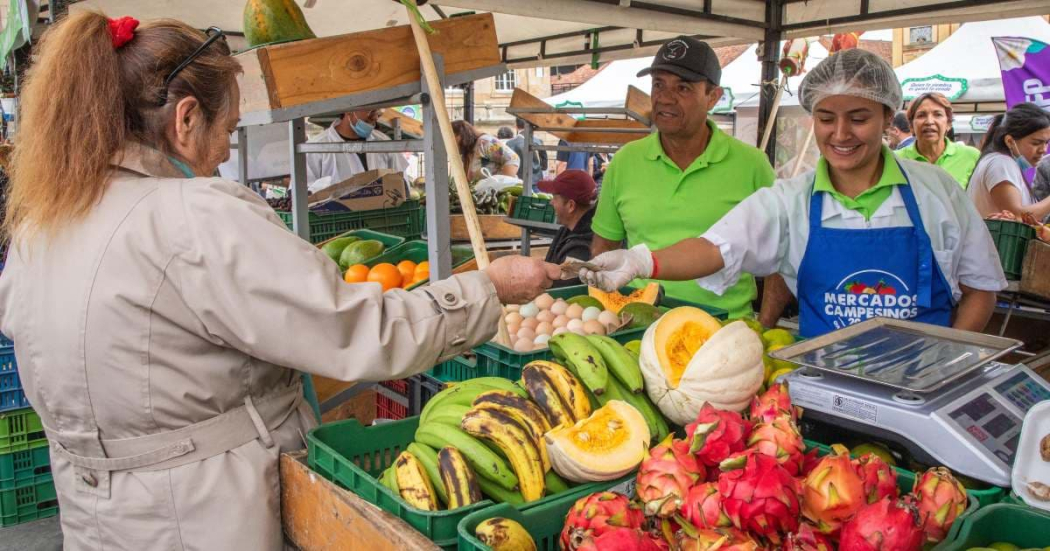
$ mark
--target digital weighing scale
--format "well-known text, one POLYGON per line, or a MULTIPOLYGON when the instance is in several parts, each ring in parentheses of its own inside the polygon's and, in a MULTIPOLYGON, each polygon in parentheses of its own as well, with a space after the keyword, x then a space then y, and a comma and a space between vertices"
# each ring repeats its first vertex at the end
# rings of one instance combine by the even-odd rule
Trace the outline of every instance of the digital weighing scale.
POLYGON ((804 407, 805 417, 902 445, 921 463, 947 466, 954 471, 994 485, 1010 487, 1012 467, 1025 414, 1036 403, 1050 399, 1050 384, 1022 364, 1008 365, 994 361, 1022 345, 1021 341, 907 321, 876 318, 769 353, 771 357, 802 366, 785 377, 793 404, 804 407))

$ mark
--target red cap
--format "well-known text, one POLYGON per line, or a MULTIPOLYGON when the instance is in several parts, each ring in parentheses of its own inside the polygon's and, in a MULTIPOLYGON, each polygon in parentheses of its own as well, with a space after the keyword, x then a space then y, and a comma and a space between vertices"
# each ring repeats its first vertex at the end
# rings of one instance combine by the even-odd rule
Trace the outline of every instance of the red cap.
POLYGON ((573 169, 564 171, 552 180, 545 180, 538 183, 537 188, 543 192, 557 195, 573 200, 578 204, 586 205, 594 201, 597 186, 590 174, 585 171, 573 169))

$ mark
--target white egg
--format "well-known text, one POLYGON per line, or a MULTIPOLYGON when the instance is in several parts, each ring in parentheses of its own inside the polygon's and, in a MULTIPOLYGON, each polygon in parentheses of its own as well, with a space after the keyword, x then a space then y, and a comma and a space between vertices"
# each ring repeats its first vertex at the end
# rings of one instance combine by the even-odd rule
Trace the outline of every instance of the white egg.
POLYGON ((513 312, 505 315, 505 321, 507 325, 520 325, 523 319, 521 315, 517 312, 513 312))
POLYGON ((520 326, 523 328, 535 329, 540 323, 536 318, 526 318, 522 320, 520 326))
POLYGON ((549 310, 556 300, 550 295, 545 293, 539 296, 533 301, 536 306, 541 310, 549 310))
POLYGON ((577 304, 572 304, 567 307, 565 314, 566 316, 572 319, 580 319, 582 316, 584 310, 583 307, 577 304))
POLYGON ((568 316, 563 315, 559 315, 553 320, 552 325, 555 328, 565 327, 569 320, 568 316))
POLYGON ((602 311, 599 308, 591 306, 593 307, 588 307, 582 312, 581 319, 586 322, 598 319, 602 311))
POLYGON ((543 334, 550 335, 553 331, 553 324, 545 322, 541 322, 535 329, 537 335, 543 334))
POLYGON ((551 312, 547 310, 542 310, 537 314, 536 319, 540 322, 545 322, 549 323, 553 321, 556 316, 551 312))
POLYGON ((586 334, 591 335, 606 335, 606 329, 604 325, 597 320, 591 320, 584 323, 583 329, 586 334))
POLYGON ((518 339, 524 339, 533 340, 536 335, 536 331, 530 328, 522 327, 517 331, 516 335, 518 339))
POLYGON ((582 333, 584 329, 584 322, 578 319, 571 319, 565 327, 569 331, 576 333, 582 333))
POLYGON ((528 352, 532 350, 534 346, 532 339, 520 338, 514 345, 513 349, 518 352, 528 352))
POLYGON ((547 346, 547 344, 552 336, 545 334, 538 334, 534 340, 534 344, 537 345, 547 346))
POLYGON ((508 305, 504 306, 504 310, 509 313, 510 312, 518 312, 520 308, 520 305, 512 304, 513 305, 508 305))
POLYGON ((569 331, 566 327, 562 326, 555 329, 552 336, 560 335, 560 334, 569 332, 569 331))
POLYGON ((557 316, 564 314, 568 306, 568 305, 563 299, 559 299, 550 306, 550 311, 557 316))
POLYGON ((533 318, 539 313, 539 309, 535 303, 530 302, 520 306, 519 312, 523 318, 533 318))
POLYGON ((618 324, 620 320, 617 315, 610 311, 602 311, 597 319, 604 325, 607 326, 618 324))

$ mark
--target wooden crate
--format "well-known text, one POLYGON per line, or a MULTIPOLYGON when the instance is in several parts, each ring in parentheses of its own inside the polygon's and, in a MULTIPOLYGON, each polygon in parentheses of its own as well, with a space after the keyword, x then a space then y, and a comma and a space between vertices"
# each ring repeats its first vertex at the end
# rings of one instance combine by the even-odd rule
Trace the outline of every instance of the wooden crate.
MULTIPOLYGON (((521 237, 521 228, 505 222, 506 215, 478 215, 484 240, 502 240, 517 239, 521 237)), ((460 214, 452 214, 450 218, 450 229, 451 239, 459 241, 470 240, 464 216, 460 214)))
MULTIPOLYGON (((410 27, 406 25, 369 31, 261 47, 236 55, 245 71, 238 78, 241 95, 241 113, 275 110, 365 92, 386 89, 419 81, 421 77, 420 61, 410 27)), ((487 13, 432 22, 436 33, 428 37, 432 51, 443 56, 445 74, 449 74, 494 66, 501 63, 493 16, 487 13)))
POLYGON ((1020 281, 1019 290, 1024 293, 1047 299, 1050 299, 1050 245, 1037 239, 1032 239, 1028 245, 1022 269, 1022 276, 1020 281))

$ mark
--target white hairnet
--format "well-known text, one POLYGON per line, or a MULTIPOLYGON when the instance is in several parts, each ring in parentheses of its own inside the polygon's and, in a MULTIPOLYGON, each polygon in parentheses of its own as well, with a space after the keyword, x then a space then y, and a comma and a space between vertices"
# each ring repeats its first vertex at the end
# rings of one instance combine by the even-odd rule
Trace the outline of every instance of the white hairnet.
POLYGON ((899 109, 902 103, 902 90, 895 73, 891 65, 876 54, 855 48, 841 51, 828 57, 807 73, 799 88, 800 103, 807 112, 811 113, 819 102, 830 96, 843 95, 868 99, 885 105, 895 112, 899 109))

